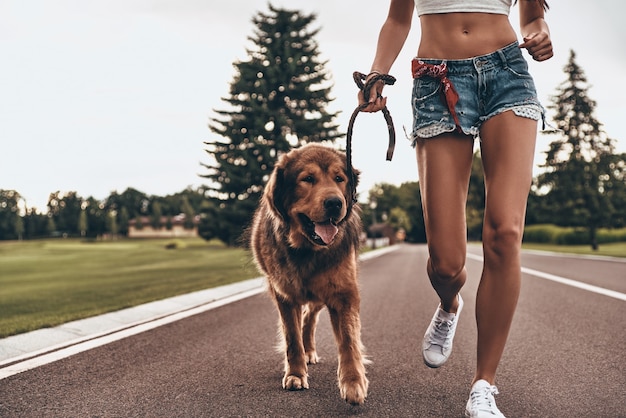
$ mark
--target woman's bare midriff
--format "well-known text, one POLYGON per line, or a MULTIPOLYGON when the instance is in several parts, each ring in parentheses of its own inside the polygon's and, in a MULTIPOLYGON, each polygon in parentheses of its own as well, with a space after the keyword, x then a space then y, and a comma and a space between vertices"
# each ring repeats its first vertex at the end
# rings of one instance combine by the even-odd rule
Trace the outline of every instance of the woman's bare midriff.
POLYGON ((517 40, 517 36, 506 15, 478 13, 449 13, 445 14, 432 14, 420 16, 421 38, 417 56, 421 58, 450 59, 465 59, 490 53, 503 47, 517 40))

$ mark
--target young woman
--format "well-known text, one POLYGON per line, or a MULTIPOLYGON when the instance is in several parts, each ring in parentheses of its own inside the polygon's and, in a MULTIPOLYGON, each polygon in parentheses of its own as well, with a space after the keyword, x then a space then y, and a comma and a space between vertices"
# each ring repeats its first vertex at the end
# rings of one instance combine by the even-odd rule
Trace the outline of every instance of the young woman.
MULTIPOLYGON (((425 364, 431 367, 439 367, 448 359, 463 302, 459 293, 466 280, 466 233, 465 210, 475 137, 479 138, 484 171, 486 199, 483 232, 484 265, 476 301, 476 318, 478 330, 477 365, 465 413, 469 417, 503 417, 494 400, 496 370, 503 352, 520 291, 521 273, 520 252, 527 198, 532 178, 532 168, 538 120, 544 118, 544 110, 539 101, 522 52, 524 48, 535 61, 545 61, 553 56, 549 30, 544 18, 545 0, 519 0, 522 41, 520 45, 508 17, 513 0, 391 0, 388 15, 379 35, 375 58, 366 82, 378 74, 387 74, 404 44, 410 29, 414 6, 420 19, 421 39, 412 67, 414 81, 412 101, 414 120, 411 139, 416 151, 429 253, 427 274, 441 301, 424 337, 422 350, 425 364)), ((368 98, 359 95, 360 104, 369 103, 364 111, 375 112, 386 106, 386 98, 382 97, 383 80, 373 84, 368 98)))

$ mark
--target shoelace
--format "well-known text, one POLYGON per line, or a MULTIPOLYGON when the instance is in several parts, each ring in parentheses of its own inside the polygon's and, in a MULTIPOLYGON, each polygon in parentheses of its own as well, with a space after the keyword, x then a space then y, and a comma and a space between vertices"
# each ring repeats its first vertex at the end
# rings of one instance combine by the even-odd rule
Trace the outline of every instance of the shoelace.
POLYGON ((450 334, 449 332, 453 325, 452 321, 437 319, 435 322, 434 331, 430 337, 430 344, 437 345, 446 348, 450 345, 451 341, 450 334))
POLYGON ((470 396, 470 400, 471 404, 473 410, 477 411, 494 412, 494 408, 496 408, 495 403, 494 395, 497 395, 499 393, 496 386, 490 386, 484 388, 480 390, 471 392, 470 396))

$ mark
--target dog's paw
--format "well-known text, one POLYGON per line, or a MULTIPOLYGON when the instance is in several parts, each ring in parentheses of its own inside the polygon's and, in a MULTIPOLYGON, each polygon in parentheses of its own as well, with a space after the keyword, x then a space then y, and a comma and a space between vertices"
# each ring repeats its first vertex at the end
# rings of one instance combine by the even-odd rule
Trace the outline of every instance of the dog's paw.
POLYGON ((285 375, 283 379, 283 389, 294 391, 295 390, 309 389, 308 380, 306 376, 285 375))
POLYGON ((317 354, 315 350, 313 350, 306 353, 305 352, 305 357, 307 364, 316 364, 319 362, 320 358, 317 354))
POLYGON ((340 389, 341 397, 347 402, 353 405, 360 405, 364 403, 367 396, 368 385, 368 381, 364 376, 362 378, 356 381, 340 383, 340 389))

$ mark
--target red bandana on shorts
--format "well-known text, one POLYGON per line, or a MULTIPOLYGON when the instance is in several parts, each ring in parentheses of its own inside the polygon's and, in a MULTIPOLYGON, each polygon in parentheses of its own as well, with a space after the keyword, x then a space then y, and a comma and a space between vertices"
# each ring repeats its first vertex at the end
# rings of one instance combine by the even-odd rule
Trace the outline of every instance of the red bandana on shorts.
POLYGON ((459 121, 455 110, 455 106, 458 101, 459 97, 451 81, 448 77, 448 70, 445 62, 436 65, 434 64, 428 64, 416 59, 412 60, 412 70, 413 78, 419 78, 423 76, 429 76, 439 80, 442 86, 445 103, 455 122, 458 129, 461 129, 459 121))

